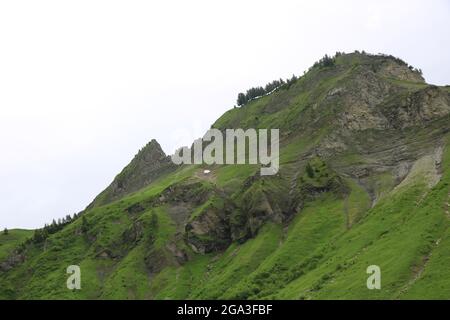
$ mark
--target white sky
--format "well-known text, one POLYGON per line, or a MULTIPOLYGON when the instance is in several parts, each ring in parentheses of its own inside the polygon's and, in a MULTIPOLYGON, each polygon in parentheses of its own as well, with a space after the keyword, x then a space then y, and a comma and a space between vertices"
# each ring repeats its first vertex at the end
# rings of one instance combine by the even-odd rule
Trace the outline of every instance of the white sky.
POLYGON ((423 70, 427 81, 436 84, 450 84, 450 2, 445 0, 365 1, 233 1, 94 1, 28 1, 0 1, 0 227, 36 228, 55 218, 82 210, 114 177, 151 138, 157 139, 168 153, 200 136, 222 113, 234 105, 237 93, 280 77, 289 77, 294 73, 298 75, 326 53, 360 50, 392 54, 423 70))

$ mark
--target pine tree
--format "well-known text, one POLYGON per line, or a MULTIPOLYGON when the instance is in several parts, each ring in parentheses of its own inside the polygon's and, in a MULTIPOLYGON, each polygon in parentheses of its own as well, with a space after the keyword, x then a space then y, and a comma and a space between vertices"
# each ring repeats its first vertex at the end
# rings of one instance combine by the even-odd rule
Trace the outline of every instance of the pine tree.
POLYGON ((4 235, 8 235, 9 233, 9 231, 6 227, 3 232, 4 235))
POLYGON ((237 104, 238 106, 242 106, 246 104, 247 103, 247 99, 244 93, 239 93, 238 96, 237 100, 237 104))

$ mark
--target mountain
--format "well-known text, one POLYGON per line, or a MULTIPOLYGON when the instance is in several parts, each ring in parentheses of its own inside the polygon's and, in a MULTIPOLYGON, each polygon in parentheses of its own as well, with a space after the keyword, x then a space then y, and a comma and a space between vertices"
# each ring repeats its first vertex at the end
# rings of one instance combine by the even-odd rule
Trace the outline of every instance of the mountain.
POLYGON ((122 171, 104 191, 98 195, 88 207, 91 208, 97 205, 104 205, 125 196, 126 195, 136 191, 150 184, 160 176, 175 170, 176 168, 169 156, 166 155, 157 141, 152 139, 145 147, 141 149, 131 162, 122 171))
POLYGON ((15 229, 16 230, 3 231, 0 235, 0 261, 4 263, 4 267, 6 268, 6 264, 9 257, 16 247, 25 241, 33 235, 33 232, 29 230, 25 230, 15 229))
POLYGON ((212 126, 217 129, 242 128, 280 128, 280 171, 274 176, 260 176, 260 165, 173 165, 155 141, 150 142, 97 198, 76 218, 21 243, 0 265, 0 299, 200 299, 409 299, 450 298, 450 156, 450 88, 426 84, 419 71, 396 57, 355 52, 350 54, 340 54, 317 63, 304 75, 225 113, 212 126), (68 265, 80 265, 83 289, 71 291, 66 288, 68 265), (372 265, 380 266, 381 274, 381 290, 368 290, 366 269, 372 265))

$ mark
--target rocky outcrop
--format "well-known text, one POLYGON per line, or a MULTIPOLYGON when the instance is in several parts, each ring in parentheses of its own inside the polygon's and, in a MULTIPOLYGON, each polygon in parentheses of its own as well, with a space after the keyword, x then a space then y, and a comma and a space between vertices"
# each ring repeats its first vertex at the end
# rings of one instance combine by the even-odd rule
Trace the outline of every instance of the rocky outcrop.
POLYGON ((151 140, 145 147, 141 149, 131 162, 122 171, 113 181, 88 207, 89 208, 98 205, 103 205, 119 199, 125 195, 132 193, 148 185, 164 174, 168 173, 176 169, 176 165, 171 161, 170 157, 166 155, 159 144, 156 140, 151 140))
POLYGON ((202 253, 206 253, 223 250, 228 247, 232 240, 229 222, 229 217, 230 213, 229 208, 223 199, 214 198, 199 209, 196 209, 200 212, 194 212, 194 215, 187 224, 185 228, 185 240, 195 252, 202 253))
POLYGON ((12 269, 16 266, 19 265, 25 261, 25 256, 23 253, 19 253, 16 249, 4 262, 3 260, 0 264, 0 270, 1 272, 5 272, 12 269))
POLYGON ((389 102, 382 108, 383 114, 392 128, 399 129, 403 129, 414 126, 424 126, 429 122, 438 119, 440 119, 450 114, 450 98, 448 93, 442 89, 434 86, 429 86, 425 88, 414 92, 389 102))
MULTIPOLYGON (((351 54, 341 58, 341 64, 318 71, 305 83, 271 99, 263 109, 262 113, 275 113, 281 111, 303 90, 311 93, 301 118, 291 120, 294 127, 283 130, 283 135, 296 135, 322 128, 330 129, 311 150, 305 150, 304 159, 295 164, 295 170, 287 173, 281 170, 285 178, 275 177, 263 178, 257 175, 248 178, 233 196, 217 188, 212 180, 208 185, 193 178, 171 186, 153 198, 131 206, 125 211, 132 216, 137 215, 154 206, 164 206, 185 241, 195 252, 204 253, 225 250, 232 241, 242 242, 255 235, 266 222, 286 223, 303 208, 306 202, 316 200, 322 193, 332 193, 339 197, 346 197, 349 191, 345 178, 350 177, 365 188, 368 193, 376 200, 378 186, 373 186, 372 178, 387 172, 394 180, 392 188, 407 176, 416 160, 434 148, 433 136, 424 135, 422 140, 413 144, 403 137, 402 130, 425 126, 432 121, 442 119, 450 114, 449 93, 443 89, 426 85, 420 73, 400 60, 389 56, 373 56, 361 54, 351 54), (335 79, 335 83, 324 91, 321 85, 328 78, 335 79), (356 155, 355 160, 341 159, 346 153, 356 155), (294 187, 289 188, 290 182, 294 187)), ((155 172, 164 172, 166 158, 159 146, 154 145, 151 153, 141 151, 132 162, 116 179, 110 187, 109 194, 120 196, 123 190, 132 190, 151 182, 155 172), (138 172, 145 177, 138 179, 132 172, 138 172), (151 159, 156 165, 150 166, 146 159, 151 159)), ((180 261, 187 259, 183 252, 172 245, 169 251, 180 261)), ((228 127, 241 126, 241 121, 227 123, 228 127)), ((246 124, 258 126, 256 117, 246 124)), ((130 238, 135 239, 135 230, 130 230, 130 238)))
POLYGON ((384 77, 391 78, 399 79, 399 80, 412 82, 419 83, 424 83, 424 79, 422 75, 421 75, 419 71, 413 69, 399 59, 395 59, 387 57, 384 60, 381 56, 379 63, 376 65, 375 70, 378 74, 384 77))

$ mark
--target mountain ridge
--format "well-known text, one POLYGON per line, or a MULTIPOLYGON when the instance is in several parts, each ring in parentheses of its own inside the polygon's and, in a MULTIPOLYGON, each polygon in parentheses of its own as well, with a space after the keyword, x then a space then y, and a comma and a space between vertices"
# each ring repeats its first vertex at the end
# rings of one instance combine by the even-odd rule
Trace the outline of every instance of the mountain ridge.
POLYGON ((149 143, 144 146, 135 156, 131 162, 115 177, 113 181, 105 190, 101 192, 87 208, 91 208, 97 205, 103 205, 126 195, 134 191, 137 191, 149 184, 159 177, 159 176, 174 170, 176 167, 162 149, 159 143, 153 138, 149 143))
POLYGON ((450 297, 449 286, 438 285, 438 281, 448 273, 444 267, 449 255, 450 231, 446 204, 450 196, 450 91, 446 88, 426 84, 419 70, 392 56, 358 53, 339 54, 315 65, 304 75, 288 85, 279 87, 270 94, 255 98, 239 108, 229 110, 213 124, 213 128, 280 128, 280 171, 276 176, 260 177, 258 165, 173 165, 155 140, 151 141, 78 218, 41 241, 29 240, 10 256, 8 268, 0 276, 0 298, 168 299, 203 298, 263 299, 272 298, 302 299, 353 298, 380 299, 450 297), (65 288, 64 267, 77 263, 83 271, 83 291, 70 291, 65 288), (381 265, 384 291, 366 289, 366 268, 371 264, 381 265))

